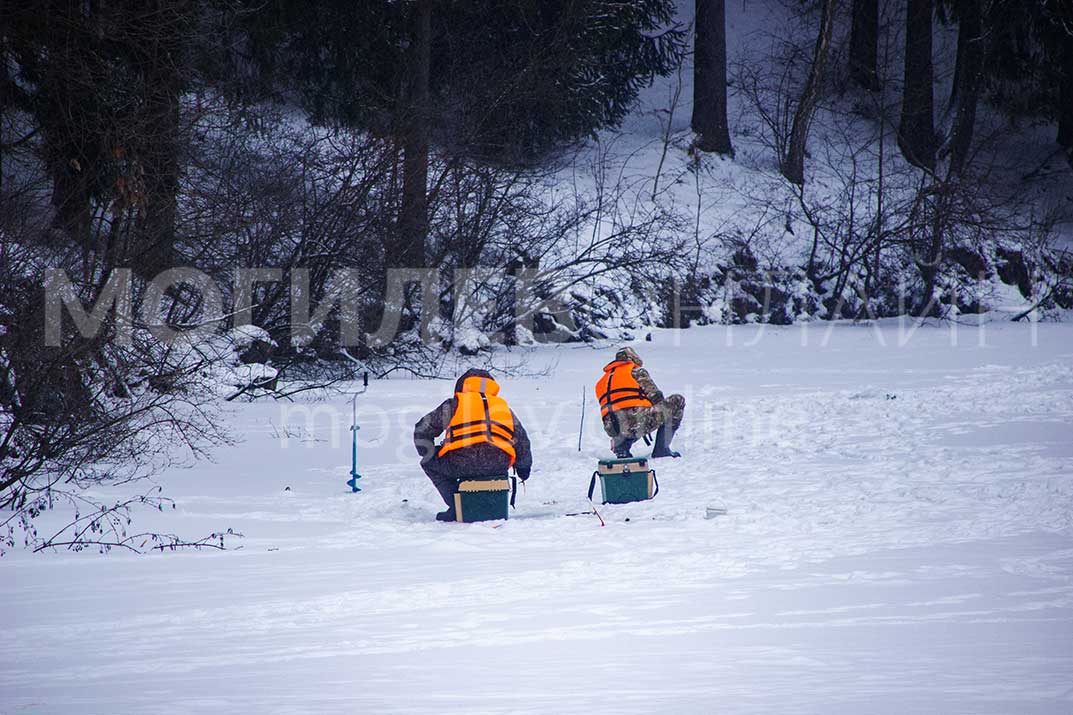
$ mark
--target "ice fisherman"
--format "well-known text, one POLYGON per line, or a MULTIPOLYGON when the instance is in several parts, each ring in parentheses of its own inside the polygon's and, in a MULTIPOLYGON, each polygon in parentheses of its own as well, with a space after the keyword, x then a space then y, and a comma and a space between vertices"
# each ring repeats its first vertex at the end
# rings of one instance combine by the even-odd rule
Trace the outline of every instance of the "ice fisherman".
POLYGON ((626 347, 616 353, 615 360, 604 367, 604 373, 594 388, 600 404, 603 427, 612 440, 612 448, 617 458, 632 457, 631 448, 636 441, 656 430, 655 440, 651 457, 680 457, 680 453, 671 449, 671 442, 683 419, 685 400, 682 395, 674 394, 665 397, 644 368, 642 360, 632 348, 626 347))
POLYGON ((454 495, 462 478, 506 475, 512 465, 522 482, 529 478, 532 464, 530 441, 522 424, 499 393, 500 388, 489 372, 479 369, 470 369, 455 381, 455 394, 426 415, 414 427, 414 441, 423 469, 449 508, 435 516, 439 521, 455 521, 454 495), (445 438, 439 446, 434 441, 445 431, 445 438))

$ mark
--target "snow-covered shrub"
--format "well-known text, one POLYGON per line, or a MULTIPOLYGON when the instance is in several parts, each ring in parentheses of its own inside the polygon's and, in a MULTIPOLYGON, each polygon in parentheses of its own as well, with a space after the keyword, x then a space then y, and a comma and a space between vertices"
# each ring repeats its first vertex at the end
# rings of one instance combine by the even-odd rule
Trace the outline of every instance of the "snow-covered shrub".
MULTIPOLYGON (((143 534, 129 530, 131 511, 136 506, 162 507, 169 502, 155 488, 132 496, 106 497, 106 488, 139 480, 169 464, 183 463, 205 454, 207 449, 227 441, 216 414, 218 400, 212 377, 223 358, 193 342, 162 343, 145 325, 134 324, 128 339, 117 339, 118 324, 113 311, 93 335, 82 334, 65 315, 55 341, 48 337, 44 269, 65 264, 65 254, 27 240, 18 243, 0 231, 0 353, 0 551, 18 544, 35 549, 62 546, 79 549, 91 546, 139 549, 144 542, 163 548, 188 542, 175 536, 143 534), (55 510, 61 514, 54 518, 43 518, 55 510)), ((86 305, 92 304, 104 280, 77 284, 78 298, 86 305)), ((241 365, 230 349, 236 367, 241 365)))

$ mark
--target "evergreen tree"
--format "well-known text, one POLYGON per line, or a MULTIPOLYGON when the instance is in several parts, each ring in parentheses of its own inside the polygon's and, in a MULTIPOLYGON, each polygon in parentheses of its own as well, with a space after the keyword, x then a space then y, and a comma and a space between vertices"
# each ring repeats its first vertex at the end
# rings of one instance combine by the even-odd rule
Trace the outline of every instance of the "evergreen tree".
POLYGON ((52 0, 36 4, 5 3, 2 51, 6 77, 4 99, 26 114, 40 138, 40 152, 52 181, 53 226, 87 251, 96 250, 112 265, 130 265, 148 276, 177 263, 175 242, 176 203, 180 174, 180 96, 199 80, 200 67, 195 58, 206 45, 203 27, 214 15, 211 5, 185 0, 102 0, 86 4, 64 0, 52 0), (129 210, 133 240, 118 240, 116 230, 102 236, 91 235, 92 213, 108 206, 117 215, 129 210))
POLYGON ((636 0, 627 4, 610 0, 483 0, 462 4, 448 16, 447 39, 432 65, 448 67, 454 81, 450 98, 461 110, 455 118, 455 138, 484 155, 511 160, 529 160, 562 143, 588 136, 602 128, 617 126, 632 108, 639 90, 650 83, 654 76, 669 74, 678 64, 685 50, 685 30, 673 24, 673 0, 636 0))
MULTIPOLYGON (((685 30, 672 24, 674 6, 672 0, 640 0, 628 4, 606 0, 477 0, 465 3, 433 4, 430 28, 429 127, 431 140, 438 146, 468 155, 514 161, 535 159, 557 145, 618 124, 631 108, 639 90, 657 76, 675 69, 684 51, 685 30)), ((277 0, 265 7, 252 0, 247 21, 259 91, 297 97, 317 122, 337 122, 395 134, 407 110, 404 90, 412 17, 422 3, 309 3, 299 0, 277 0)))
POLYGON ((430 145, 454 156, 517 163, 539 160, 550 149, 620 122, 633 105, 638 91, 656 75, 668 73, 679 63, 683 48, 683 30, 672 25, 672 0, 645 0, 624 4, 607 0, 483 0, 439 5, 428 0, 363 3, 308 3, 303 0, 277 0, 266 6, 251 0, 244 23, 256 74, 234 90, 297 99, 316 122, 361 128, 397 140, 402 156, 402 188, 397 239, 385 245, 386 266, 422 266, 428 229, 427 184, 430 145))
POLYGON ((986 56, 983 62, 984 80, 988 98, 1014 121, 1025 117, 1051 120, 1057 123, 1057 143, 1065 149, 1073 163, 1073 4, 1040 0, 1033 2, 991 2, 984 17, 984 33, 989 39, 986 56))

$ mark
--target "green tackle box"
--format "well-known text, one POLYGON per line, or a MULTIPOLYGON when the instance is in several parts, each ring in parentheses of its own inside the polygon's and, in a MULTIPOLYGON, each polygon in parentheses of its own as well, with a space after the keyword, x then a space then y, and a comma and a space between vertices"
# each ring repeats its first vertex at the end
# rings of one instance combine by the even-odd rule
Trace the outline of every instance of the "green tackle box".
POLYGON ((474 477, 461 479, 454 497, 456 521, 468 523, 482 521, 507 519, 510 497, 510 484, 507 474, 489 477, 474 477))
POLYGON ((595 482, 599 479, 603 503, 621 504, 652 499, 658 494, 659 487, 654 470, 649 469, 647 459, 642 457, 635 458, 609 459, 599 460, 597 471, 593 473, 588 492, 591 501, 595 487, 595 482))

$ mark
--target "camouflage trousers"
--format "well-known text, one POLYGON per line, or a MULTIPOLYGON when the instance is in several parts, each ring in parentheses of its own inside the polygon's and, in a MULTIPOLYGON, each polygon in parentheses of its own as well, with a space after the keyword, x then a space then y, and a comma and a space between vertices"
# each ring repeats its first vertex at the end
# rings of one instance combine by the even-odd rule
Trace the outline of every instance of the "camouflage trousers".
POLYGON ((674 394, 667 397, 658 404, 651 407, 635 407, 613 411, 602 419, 605 431, 612 439, 623 438, 638 440, 647 434, 654 432, 667 421, 673 433, 680 427, 684 414, 685 400, 682 395, 674 394))

